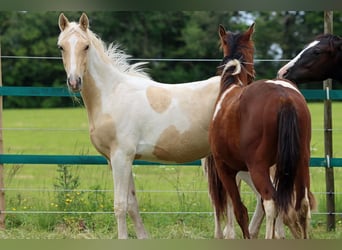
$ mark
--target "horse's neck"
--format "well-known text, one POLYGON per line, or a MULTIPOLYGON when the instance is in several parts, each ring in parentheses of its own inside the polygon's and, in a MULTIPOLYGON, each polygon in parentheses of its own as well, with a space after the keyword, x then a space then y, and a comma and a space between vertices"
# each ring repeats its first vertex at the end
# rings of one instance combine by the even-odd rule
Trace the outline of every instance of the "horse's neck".
POLYGON ((88 113, 89 122, 92 124, 96 122, 97 118, 102 114, 103 103, 107 98, 103 98, 116 90, 115 89, 118 84, 124 76, 124 74, 114 67, 110 62, 105 60, 99 55, 93 55, 91 54, 88 59, 88 68, 83 78, 83 85, 81 94, 88 113))

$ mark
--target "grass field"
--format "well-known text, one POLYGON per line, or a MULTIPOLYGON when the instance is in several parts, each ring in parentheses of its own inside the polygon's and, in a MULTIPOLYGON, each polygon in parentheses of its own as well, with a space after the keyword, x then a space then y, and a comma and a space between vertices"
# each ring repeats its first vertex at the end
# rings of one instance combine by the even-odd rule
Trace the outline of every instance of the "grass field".
MULTIPOLYGON (((111 171, 107 166, 68 166, 46 165, 5 165, 6 204, 7 215, 6 222, 7 230, 0 232, 0 238, 32 238, 36 239, 63 238, 96 238, 103 239, 116 237, 116 224, 113 214, 113 199, 111 171), (84 223, 87 227, 79 226, 84 223), (71 213, 77 211, 83 213, 71 213)), ((207 184, 200 166, 134 166, 134 173, 138 199, 144 222, 151 238, 158 239, 188 238, 192 239, 213 238, 213 215, 207 192, 207 184)), ((3 115, 3 123, 4 153, 21 154, 74 154, 97 155, 88 137, 88 123, 85 109, 73 108, 71 109, 29 110, 4 110, 3 115)), ((326 233, 325 196, 325 177, 324 168, 312 167, 311 172, 312 189, 319 203, 318 211, 312 216, 312 223, 311 237, 318 239, 341 239, 342 219, 342 172, 340 168, 335 168, 336 213, 336 222, 337 228, 335 232, 326 233)), ((311 103, 309 107, 311 112, 313 133, 311 146, 312 150, 312 157, 324 157, 323 120, 323 103, 311 103)), ((342 120, 341 103, 333 103, 333 133, 334 157, 342 157, 342 120)), ((255 203, 254 197, 247 187, 243 186, 243 198, 250 211, 253 211, 255 203)), ((129 223, 130 237, 135 238, 133 226, 129 223)), ((237 226, 237 236, 241 237, 240 230, 237 226)))

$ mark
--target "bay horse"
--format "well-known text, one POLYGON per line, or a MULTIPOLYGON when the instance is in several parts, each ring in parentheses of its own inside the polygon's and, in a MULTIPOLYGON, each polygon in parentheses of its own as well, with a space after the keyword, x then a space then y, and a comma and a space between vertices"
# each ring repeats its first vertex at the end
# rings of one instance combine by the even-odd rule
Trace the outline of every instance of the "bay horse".
POLYGON ((297 83, 317 81, 321 81, 330 78, 342 82, 342 38, 339 36, 331 34, 325 34, 317 37, 310 43, 298 54, 278 71, 278 78, 284 78, 297 83))
POLYGON ((211 199, 214 205, 218 219, 226 214, 228 199, 233 203, 235 217, 242 230, 243 238, 250 238, 247 209, 242 202, 235 179, 238 171, 249 171, 255 187, 262 197, 266 218, 266 239, 273 238, 275 219, 278 213, 283 217, 295 237, 302 238, 308 238, 308 230, 311 213, 309 165, 311 132, 311 117, 305 99, 294 84, 285 80, 261 80, 253 82, 254 76, 254 70, 252 64, 254 49, 251 39, 252 32, 234 34, 221 27, 220 35, 222 44, 230 46, 223 46, 223 60, 220 89, 211 123, 209 127, 209 139, 213 160, 207 162, 207 167, 211 199), (276 168, 274 183, 270 177, 270 167, 275 164, 276 168))

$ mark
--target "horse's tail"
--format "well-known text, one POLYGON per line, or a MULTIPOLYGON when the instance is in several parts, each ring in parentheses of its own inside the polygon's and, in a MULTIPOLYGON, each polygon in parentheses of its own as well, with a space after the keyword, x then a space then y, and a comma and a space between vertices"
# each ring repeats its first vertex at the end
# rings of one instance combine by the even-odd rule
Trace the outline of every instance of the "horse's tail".
POLYGON ((205 158, 205 161, 204 168, 208 178, 208 182, 209 194, 214 207, 217 218, 220 220, 221 216, 225 216, 227 211, 227 192, 218 176, 217 169, 216 171, 215 163, 214 159, 212 155, 210 155, 205 158))
POLYGON ((281 109, 278 114, 278 138, 276 166, 275 181, 275 185, 277 190, 275 200, 280 211, 287 212, 289 204, 291 204, 294 191, 294 183, 296 175, 296 171, 300 158, 300 141, 298 123, 298 118, 296 110, 290 100, 283 102, 281 109))

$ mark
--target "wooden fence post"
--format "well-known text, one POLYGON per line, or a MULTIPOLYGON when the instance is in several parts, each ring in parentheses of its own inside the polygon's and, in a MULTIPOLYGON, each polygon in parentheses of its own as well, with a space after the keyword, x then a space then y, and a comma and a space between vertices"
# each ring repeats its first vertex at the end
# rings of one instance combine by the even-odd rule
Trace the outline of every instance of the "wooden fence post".
MULTIPOLYGON (((327 219, 327 231, 331 231, 335 230, 335 206, 334 171, 332 165, 331 167, 330 161, 333 156, 332 130, 332 114, 331 99, 329 93, 332 88, 332 79, 328 79, 324 81, 323 86, 327 93, 327 97, 324 102, 324 130, 325 150, 325 154, 327 162, 327 165, 325 169, 326 189, 327 194, 326 195, 327 219)), ((324 33, 333 33, 333 11, 324 11, 324 33)))
MULTIPOLYGON (((4 187, 5 189, 4 182, 4 168, 3 164, 0 164, 0 230, 4 230, 5 228, 5 212, 4 214, 5 208, 5 194, 4 187)), ((3 144, 2 125, 2 115, 3 103, 3 99, 1 95, 0 98, 0 154, 3 154, 3 144)), ((2 87, 2 76, 1 55, 1 36, 0 38, 0 87, 2 87)))

